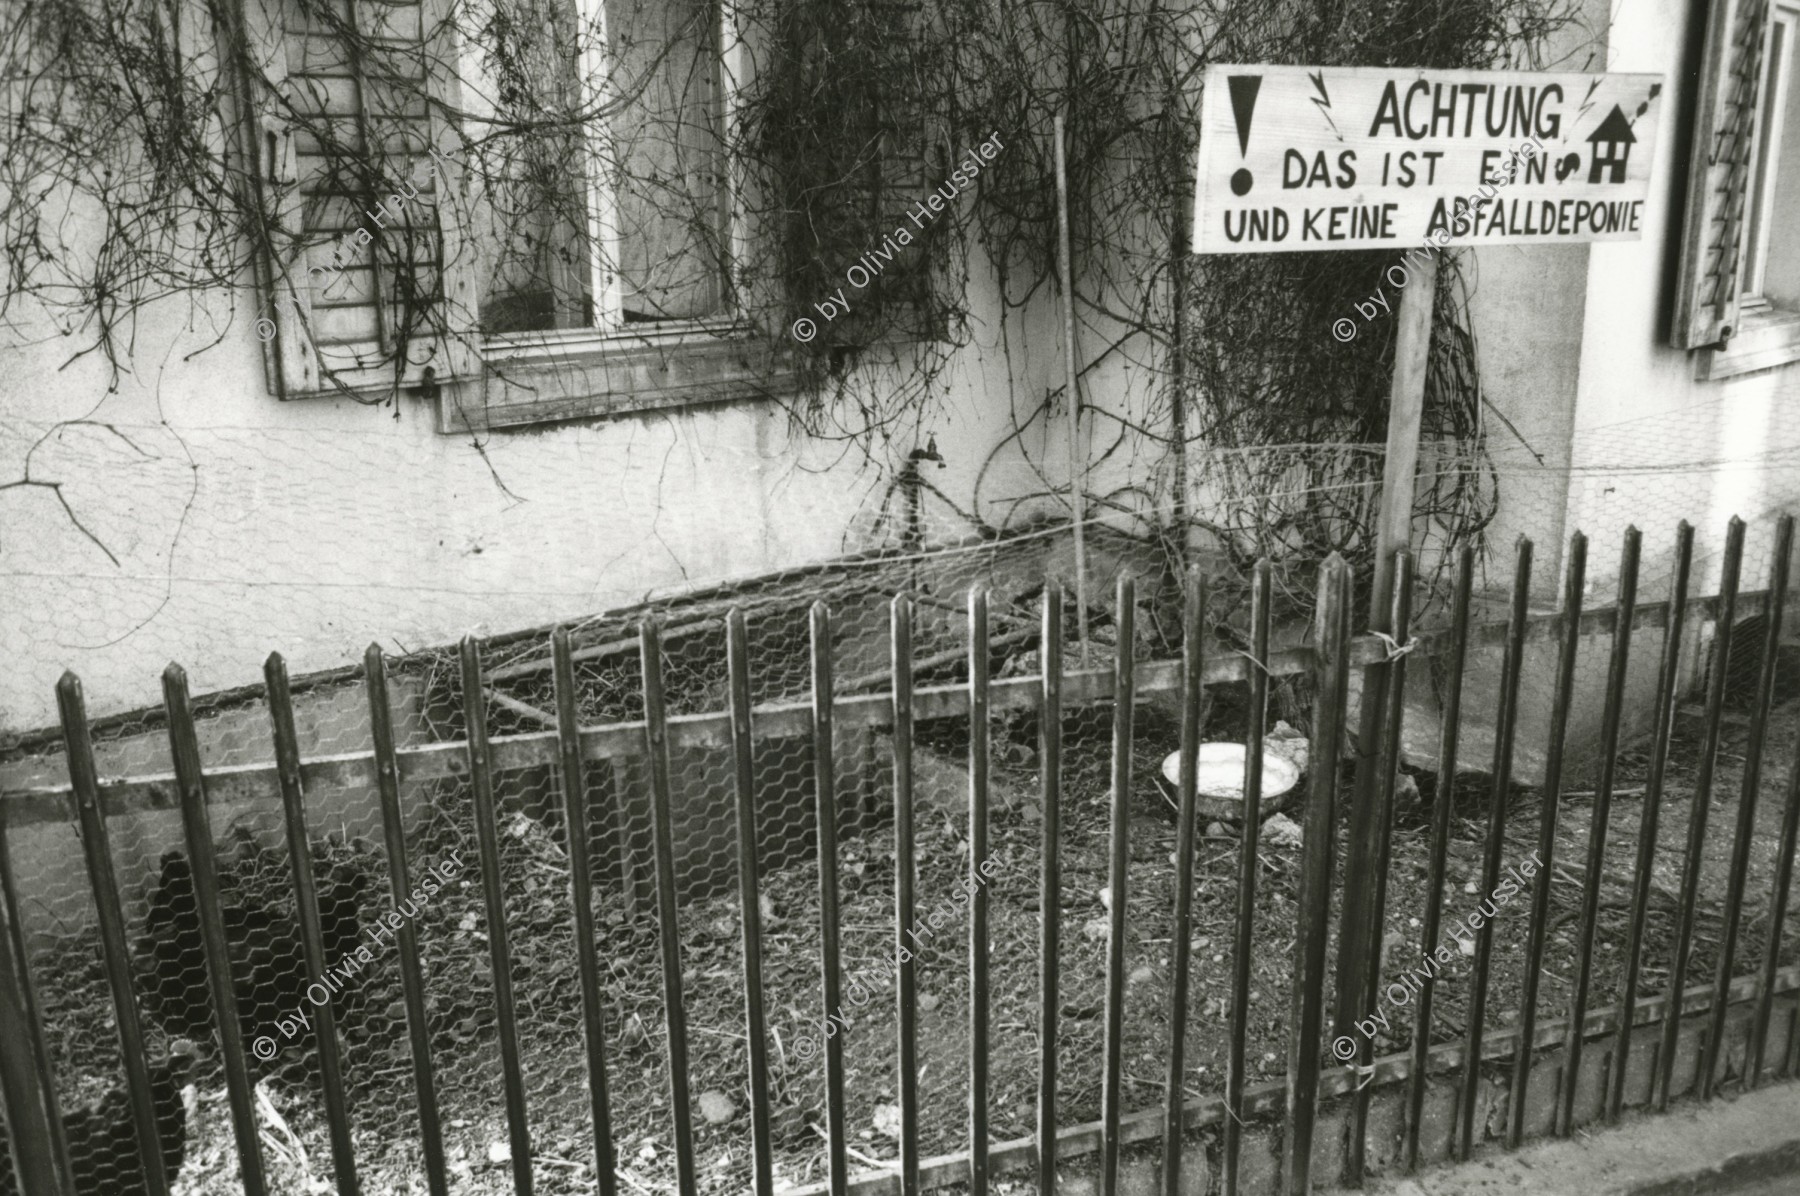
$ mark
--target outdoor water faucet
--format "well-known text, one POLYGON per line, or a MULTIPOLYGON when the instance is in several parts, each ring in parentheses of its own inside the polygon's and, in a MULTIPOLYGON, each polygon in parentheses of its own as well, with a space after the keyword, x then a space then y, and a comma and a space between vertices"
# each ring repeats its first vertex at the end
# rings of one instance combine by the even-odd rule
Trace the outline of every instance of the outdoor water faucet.
POLYGON ((939 452, 935 440, 935 434, 929 434, 927 444, 923 449, 916 448, 910 452, 908 460, 915 468, 918 462, 927 460, 936 462, 940 469, 946 468, 946 462, 939 452))

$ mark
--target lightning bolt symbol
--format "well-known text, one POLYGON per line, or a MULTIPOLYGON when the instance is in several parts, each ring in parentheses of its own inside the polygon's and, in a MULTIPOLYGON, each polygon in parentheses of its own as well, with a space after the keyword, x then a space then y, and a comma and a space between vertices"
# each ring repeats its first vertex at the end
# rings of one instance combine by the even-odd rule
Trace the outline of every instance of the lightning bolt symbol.
POLYGON ((1577 121, 1588 112, 1594 106, 1593 95, 1600 84, 1599 79, 1591 80, 1586 93, 1577 114, 1577 121))
POLYGON ((1338 140, 1343 141, 1343 136, 1336 128, 1330 112, 1331 102, 1323 78, 1323 72, 1309 73, 1308 77, 1319 94, 1310 99, 1324 116, 1338 140))

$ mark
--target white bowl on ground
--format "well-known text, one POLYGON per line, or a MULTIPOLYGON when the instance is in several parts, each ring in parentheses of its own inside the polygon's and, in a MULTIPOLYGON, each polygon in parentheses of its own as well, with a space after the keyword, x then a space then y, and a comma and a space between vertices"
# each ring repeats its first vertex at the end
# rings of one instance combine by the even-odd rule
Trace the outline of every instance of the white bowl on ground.
MULTIPOLYGON (((1198 746, 1196 766, 1197 808, 1208 817, 1241 820, 1246 756, 1244 745, 1236 742, 1207 742, 1198 746)), ((1260 789, 1259 817, 1266 817, 1286 807, 1289 795, 1299 780, 1300 771, 1292 761, 1265 748, 1260 789)), ((1178 794, 1180 754, 1178 750, 1166 756, 1161 768, 1161 778, 1172 797, 1178 794)))

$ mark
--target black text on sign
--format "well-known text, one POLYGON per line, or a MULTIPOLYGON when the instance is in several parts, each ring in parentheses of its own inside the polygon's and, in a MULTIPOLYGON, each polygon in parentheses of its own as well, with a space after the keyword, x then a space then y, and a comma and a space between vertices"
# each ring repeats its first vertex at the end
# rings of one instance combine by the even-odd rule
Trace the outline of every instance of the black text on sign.
POLYGON ((1205 74, 1193 247, 1199 253, 1273 252, 1431 245, 1636 240, 1641 234, 1663 88, 1660 75, 1214 65, 1205 74))

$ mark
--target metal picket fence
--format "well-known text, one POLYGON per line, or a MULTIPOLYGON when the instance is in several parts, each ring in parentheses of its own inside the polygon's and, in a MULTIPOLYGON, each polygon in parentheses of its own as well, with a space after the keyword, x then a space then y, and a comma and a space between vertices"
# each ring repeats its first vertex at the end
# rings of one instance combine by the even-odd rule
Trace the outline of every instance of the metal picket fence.
POLYGON ((1741 593, 1746 528, 1731 524, 1713 596, 1690 597, 1694 536, 1678 529, 1668 596, 1639 601, 1640 535, 1625 534, 1612 604, 1590 608, 1585 537, 1569 542, 1558 611, 1531 610, 1533 544, 1520 540, 1497 618, 1483 618, 1472 551, 1452 560, 1445 593, 1430 592, 1401 552, 1382 633, 1354 635, 1350 570, 1335 557, 1322 566, 1310 620, 1280 624, 1266 561, 1227 620, 1197 567, 1152 595, 1126 570, 1089 640, 1065 642, 1074 612, 1056 584, 1003 608, 979 585, 959 611, 929 593, 891 598, 884 653, 843 636, 834 607, 742 602, 617 629, 458 647, 454 671, 400 672, 373 646, 360 669, 292 683, 275 655, 258 690, 197 704, 176 665, 163 678, 168 770, 111 774, 107 757, 72 674, 59 685, 64 776, 0 795, 0 1073, 11 1151, 0 1150, 0 1192, 197 1191, 480 1192, 918 1192, 955 1183, 983 1194, 1017 1170, 1049 1196, 1061 1171, 1090 1168, 1110 1194, 1127 1166, 1151 1166, 1168 1194, 1201 1167, 1227 1192, 1289 1191, 1550 1131, 1796 1071, 1796 952, 1782 940, 1800 819, 1800 734, 1780 708, 1794 523, 1774 525, 1767 589, 1741 593), (188 1105, 170 1155, 169 1071, 188 1037, 203 1039, 197 1082, 223 1088, 224 1113, 188 1105), (1244 751, 1237 798, 1201 789, 1205 736, 1225 726, 1244 751), (1465 893, 1524 895, 1529 911, 1444 934, 1459 879, 1465 893), (73 842, 83 863, 91 925, 56 904, 50 857, 73 842), (360 696, 363 744, 317 753, 317 721, 360 696), (1763 803, 1765 745, 1794 741, 1782 802, 1763 803), (1732 776, 1739 789, 1727 847, 1708 816, 1732 776), (156 859, 152 820, 179 815, 181 846, 156 859), (1305 769, 1291 794, 1264 784, 1274 759, 1305 769), (1440 984, 1433 960, 1467 961, 1467 978, 1440 984), (1522 726, 1548 733, 1540 757, 1524 752, 1522 726), (1389 985, 1413 948, 1426 965, 1389 985), (266 717, 260 751, 243 708, 266 717), (1685 834, 1659 847, 1685 806, 1685 834))

